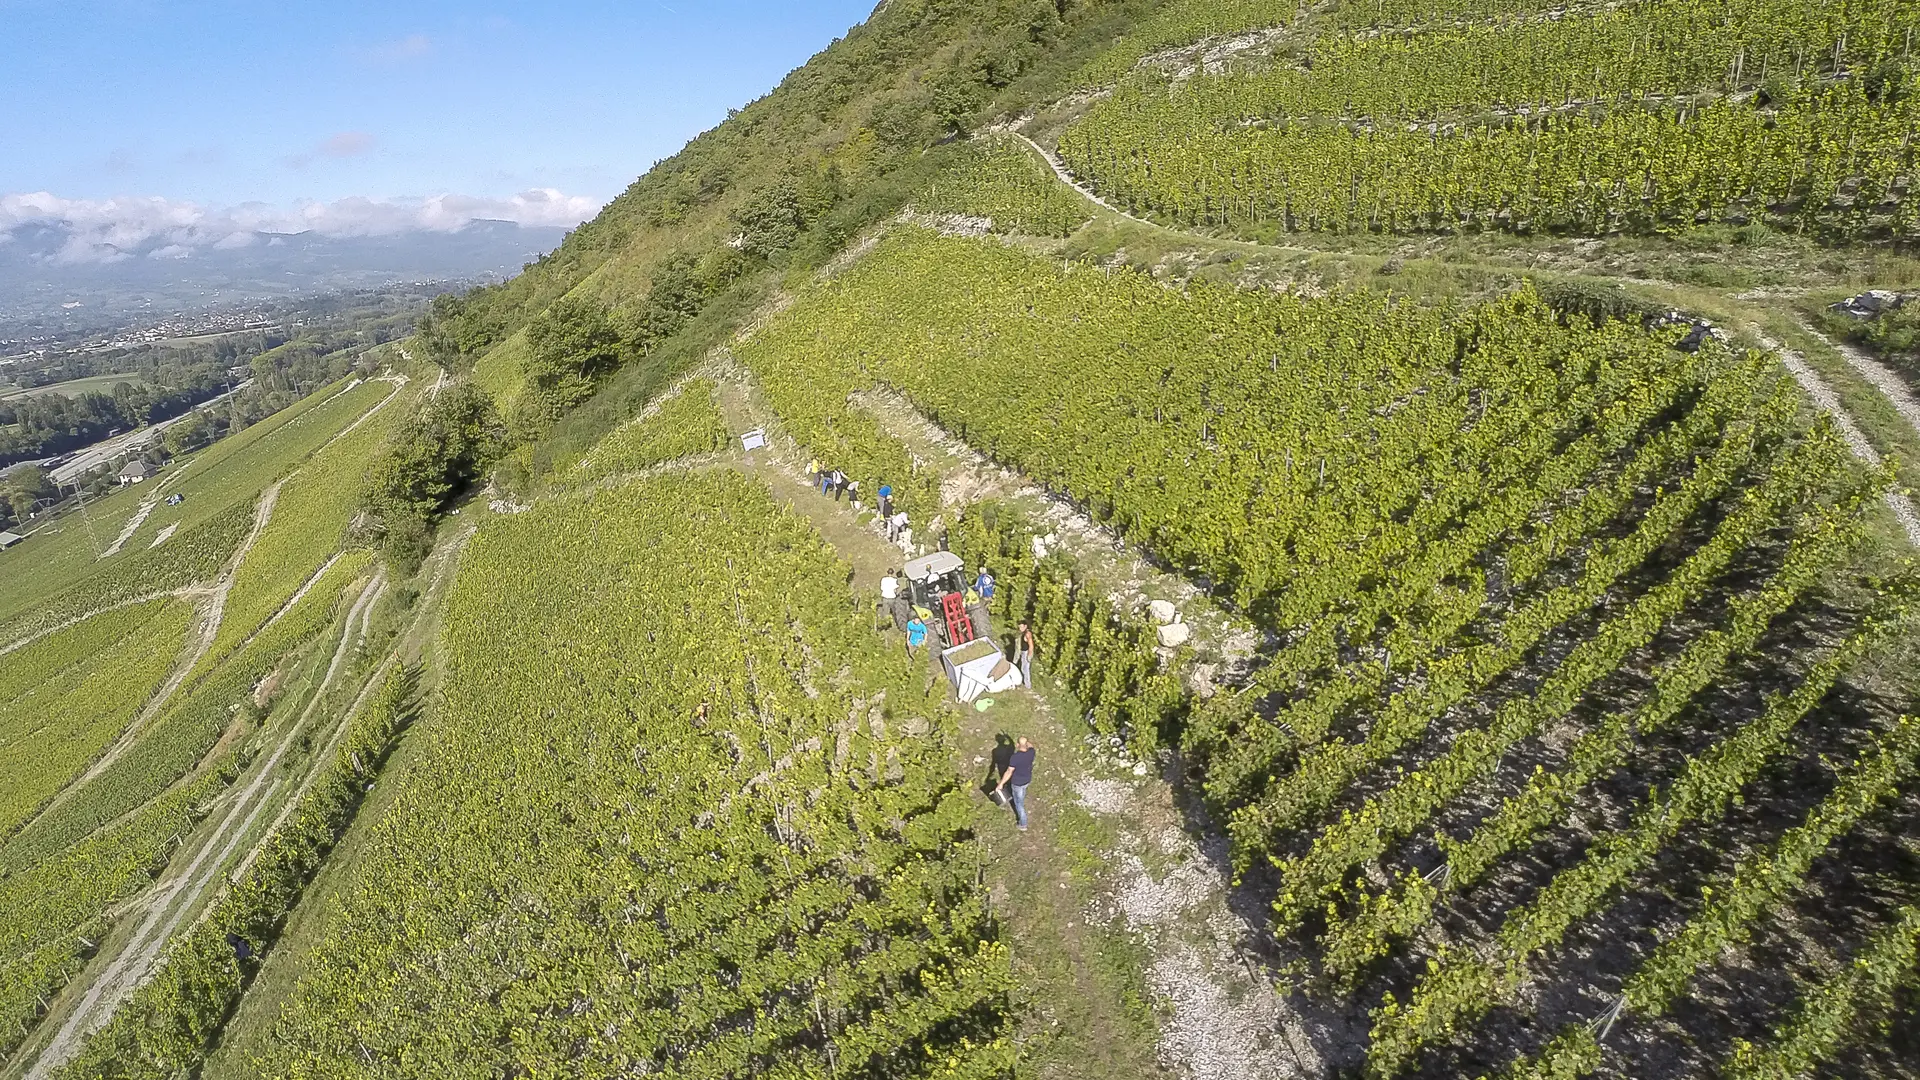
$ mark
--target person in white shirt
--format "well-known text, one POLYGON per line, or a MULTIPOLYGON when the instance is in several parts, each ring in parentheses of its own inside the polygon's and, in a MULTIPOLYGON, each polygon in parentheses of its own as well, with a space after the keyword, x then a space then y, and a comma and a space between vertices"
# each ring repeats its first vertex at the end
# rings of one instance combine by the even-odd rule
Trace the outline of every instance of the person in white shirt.
POLYGON ((893 568, 882 578, 880 587, 882 608, 887 611, 898 629, 904 630, 908 620, 909 606, 901 591, 901 582, 898 577, 899 571, 893 568))

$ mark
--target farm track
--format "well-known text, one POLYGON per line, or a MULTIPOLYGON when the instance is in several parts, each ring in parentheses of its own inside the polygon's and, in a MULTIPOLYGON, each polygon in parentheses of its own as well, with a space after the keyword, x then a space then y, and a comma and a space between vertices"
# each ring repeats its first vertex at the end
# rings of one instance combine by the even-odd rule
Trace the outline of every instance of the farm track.
POLYGON ((1920 400, 1916 400, 1914 392, 1901 377, 1854 345, 1844 342, 1836 342, 1812 327, 1802 323, 1802 328, 1812 336, 1835 350, 1855 372, 1872 385, 1891 403, 1895 410, 1916 434, 1920 434, 1920 400))
POLYGON ((216 582, 199 593, 204 599, 196 627, 199 636, 179 662, 165 684, 153 695, 115 743, 84 773, 44 807, 38 817, 61 805, 86 784, 103 773, 133 745, 164 708, 212 647, 221 624, 226 600, 239 568, 270 520, 283 480, 274 483, 262 492, 249 533, 224 566, 216 582))
MULTIPOLYGON (((345 664, 367 634, 372 608, 386 588, 384 575, 378 575, 364 587, 345 618, 340 639, 324 675, 302 712, 288 727, 267 757, 251 769, 254 778, 244 787, 227 793, 218 821, 206 835, 192 861, 172 879, 156 884, 141 901, 146 913, 139 927, 92 983, 52 1039, 42 1048, 25 1074, 28 1080, 44 1080, 78 1050, 85 1036, 104 1024, 146 977, 179 930, 199 910, 198 903, 216 881, 226 877, 222 870, 284 782, 275 768, 300 737, 325 700, 345 664)), ((360 697, 363 701, 368 691, 363 686, 360 697)), ((338 723, 344 725, 349 712, 338 723)))
MULTIPOLYGON (((1870 467, 1879 468, 1884 460, 1857 424, 1846 412, 1837 395, 1801 354, 1756 331, 1756 337, 1767 350, 1774 353, 1816 406, 1830 417, 1854 456, 1870 467)), ((1887 492, 1883 499, 1911 544, 1920 548, 1920 513, 1909 495, 1898 490, 1887 492)))
POLYGON ((143 500, 130 517, 113 543, 96 557, 96 561, 118 554, 127 542, 147 519, 159 501, 159 494, 157 490, 154 494, 143 500))
MULTIPOLYGON (((343 439, 370 420, 385 407, 396 399, 410 381, 407 376, 397 374, 390 376, 380 376, 368 381, 390 382, 394 384, 394 389, 349 425, 330 438, 313 452, 315 456, 343 439)), ((297 469, 282 480, 291 479, 302 470, 297 469)))

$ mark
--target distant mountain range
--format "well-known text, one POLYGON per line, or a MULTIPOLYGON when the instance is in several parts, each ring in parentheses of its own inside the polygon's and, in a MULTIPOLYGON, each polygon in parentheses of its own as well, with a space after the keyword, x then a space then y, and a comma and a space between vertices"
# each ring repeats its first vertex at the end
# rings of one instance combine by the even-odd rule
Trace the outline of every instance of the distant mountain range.
POLYGON ((58 333, 123 323, 143 315, 209 311, 342 289, 371 287, 409 281, 506 278, 560 243, 567 230, 480 219, 452 232, 423 230, 376 236, 337 236, 312 232, 235 234, 215 246, 183 247, 163 236, 139 239, 123 249, 64 223, 28 222, 0 233, 0 331, 58 333), (75 242, 87 244, 85 258, 73 258, 75 242))

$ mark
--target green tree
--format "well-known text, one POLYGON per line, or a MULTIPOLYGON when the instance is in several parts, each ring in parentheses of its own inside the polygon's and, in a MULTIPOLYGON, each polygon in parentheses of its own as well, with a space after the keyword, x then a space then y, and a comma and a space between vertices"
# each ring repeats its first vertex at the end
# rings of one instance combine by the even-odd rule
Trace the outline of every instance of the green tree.
POLYGON ((212 428, 204 412, 197 411, 166 429, 163 442, 169 455, 177 456, 198 448, 211 440, 212 428))
POLYGON ((584 298, 562 298, 527 326, 528 353, 523 370, 532 389, 553 409, 563 410, 590 395, 596 381, 621 367, 628 354, 627 342, 605 305, 584 298))

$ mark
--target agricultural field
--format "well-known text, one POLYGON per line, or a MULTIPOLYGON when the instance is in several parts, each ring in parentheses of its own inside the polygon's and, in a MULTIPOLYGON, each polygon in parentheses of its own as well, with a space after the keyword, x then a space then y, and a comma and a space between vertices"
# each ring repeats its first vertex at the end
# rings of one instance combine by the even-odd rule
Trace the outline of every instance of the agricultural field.
POLYGON ((321 933, 314 963, 283 1008, 263 1076, 348 1068, 367 1076, 440 1076, 557 1069, 715 1076, 800 1067, 893 1075, 1000 1076, 1013 1060, 1005 1023, 1006 962, 978 887, 965 798, 947 763, 950 716, 904 656, 877 653, 830 550, 751 481, 726 474, 652 479, 488 524, 472 541, 447 611, 445 702, 417 736, 430 747, 403 775, 344 901, 321 933))
POLYGON ((565 474, 569 484, 584 484, 639 471, 676 460, 714 452, 725 446, 730 439, 715 400, 716 386, 711 379, 695 379, 657 400, 648 412, 610 434, 565 474))
MULTIPOLYGON (((1718 968, 1724 949, 1769 934, 1762 913, 1815 879, 1828 889, 1876 870, 1861 848, 1900 819, 1917 743, 1897 700, 1875 699, 1889 655, 1911 655, 1911 571, 1833 593, 1879 567, 1864 519, 1888 478, 1863 470, 1763 358, 1714 347, 1681 352, 1674 334, 1563 318, 1524 289, 1492 304, 1437 308, 1358 290, 1315 299, 1253 295, 1050 261, 998 243, 902 228, 735 350, 802 441, 833 440, 862 483, 890 475, 907 452, 893 437, 846 422, 853 394, 884 385, 992 459, 1035 479, 1256 620, 1274 647, 1246 681, 1174 720, 1095 722, 1145 753, 1177 740, 1197 794, 1226 832, 1235 875, 1270 889, 1264 933, 1298 953, 1310 995, 1368 1018, 1367 1074, 1456 1075, 1539 1054, 1539 1070, 1592 1069, 1605 1057, 1579 1018, 1561 1040, 1529 1046, 1511 1011, 1558 980, 1585 981, 1563 950, 1626 937, 1648 952, 1614 992, 1612 1022, 1653 1024, 1698 986, 1752 977, 1718 968)), ((1829 950, 1902 915, 1884 899, 1832 920, 1794 919, 1778 931, 1822 941, 1795 962, 1817 969, 1829 950)), ((1707 1046, 1736 1034, 1709 1024, 1707 1046)))
POLYGON ((1920 1052, 1920 534, 1904 452, 1920 442, 1906 300, 1869 319, 1831 306, 1862 289, 1918 290, 1919 8, 1894 1, 1664 0, 1549 6, 1534 0, 1131 0, 982 4, 894 4, 640 182, 517 279, 447 302, 409 348, 445 366, 343 386, 245 443, 228 439, 167 479, 180 508, 101 500, 121 554, 42 556, 52 581, 1 603, 0 756, 60 767, 0 784, 0 1028, 11 1057, 0 1079, 598 1076, 1223 1080, 1914 1077, 1920 1052), (1005 651, 1033 631, 1033 683, 965 703, 876 603, 883 578, 936 547, 957 553, 1005 651), (423 565, 379 554, 359 490, 374 459, 435 530, 423 565), (994 794, 1016 734, 1041 744, 1030 828, 994 794), (886 484, 915 531, 892 537, 865 498, 886 484), (850 498, 821 493, 809 460, 859 482, 850 498))
POLYGON ((179 600, 155 600, 96 618, 62 634, 53 635, 7 657, 0 680, 0 778, 0 834, 11 835, 51 797, 66 786, 121 734, 139 706, 164 683, 187 639, 191 609, 179 600), (40 673, 12 679, 16 671, 45 664, 44 655, 63 668, 33 681, 40 673), (77 639, 102 635, 99 643, 77 639))
POLYGON ((124 383, 140 385, 146 380, 136 374, 107 374, 72 380, 26 389, 0 385, 0 400, 18 397, 31 397, 56 394, 72 398, 88 393, 112 394, 115 386, 124 383))
POLYGON ((36 533, 32 540, 0 555, 0 572, 5 572, 10 587, 0 593, 0 645, 112 603, 211 579, 246 534, 254 516, 249 508, 266 488, 396 389, 390 382, 366 382, 317 393, 171 467, 153 484, 122 488, 61 520, 57 528, 36 533), (175 493, 184 501, 169 507, 164 500, 175 493), (119 550, 103 555, 119 540, 119 550))
POLYGON ((1424 2, 1340 5, 1323 16, 1296 56, 1171 79, 1162 71, 1127 77, 1060 138, 1062 156, 1099 191, 1134 208, 1188 224, 1259 226, 1330 232, 1489 229, 1595 234, 1757 220, 1841 238, 1912 237, 1920 226, 1920 205, 1902 195, 1914 165, 1915 71, 1907 60, 1919 15, 1902 2, 1809 5, 1788 0, 1659 0, 1529 20, 1525 4, 1445 13, 1424 2))
MULTIPOLYGON (((374 681, 387 676, 356 660, 383 582, 370 551, 349 545, 344 526, 356 509, 367 467, 419 402, 398 377, 324 391, 170 469, 157 488, 129 490, 91 504, 92 524, 120 531, 116 552, 98 558, 84 518, 10 556, 30 554, 38 578, 8 589, 8 632, 0 653, 0 756, 9 761, 0 801, 0 962, 7 974, 0 1040, 18 1068, 49 1068, 115 1006, 199 905, 215 903, 211 880, 246 855, 268 809, 304 786, 261 771, 309 756, 289 741, 335 725, 355 698, 334 685, 344 676, 374 681), (188 497, 174 508, 162 501, 172 491, 188 497)), ((316 802, 300 847, 265 859, 266 902, 283 902, 290 875, 310 858, 315 829, 338 827, 356 803, 336 778, 325 807, 316 802)), ((363 761, 392 734, 378 723, 347 745, 363 761)))
POLYGON ((347 527, 358 509, 357 500, 364 486, 369 463, 400 427, 409 421, 418 402, 418 392, 381 387, 390 393, 362 411, 359 419, 328 440, 293 472, 277 481, 273 513, 234 572, 220 629, 202 662, 202 670, 222 660, 282 609, 348 543, 347 527))

